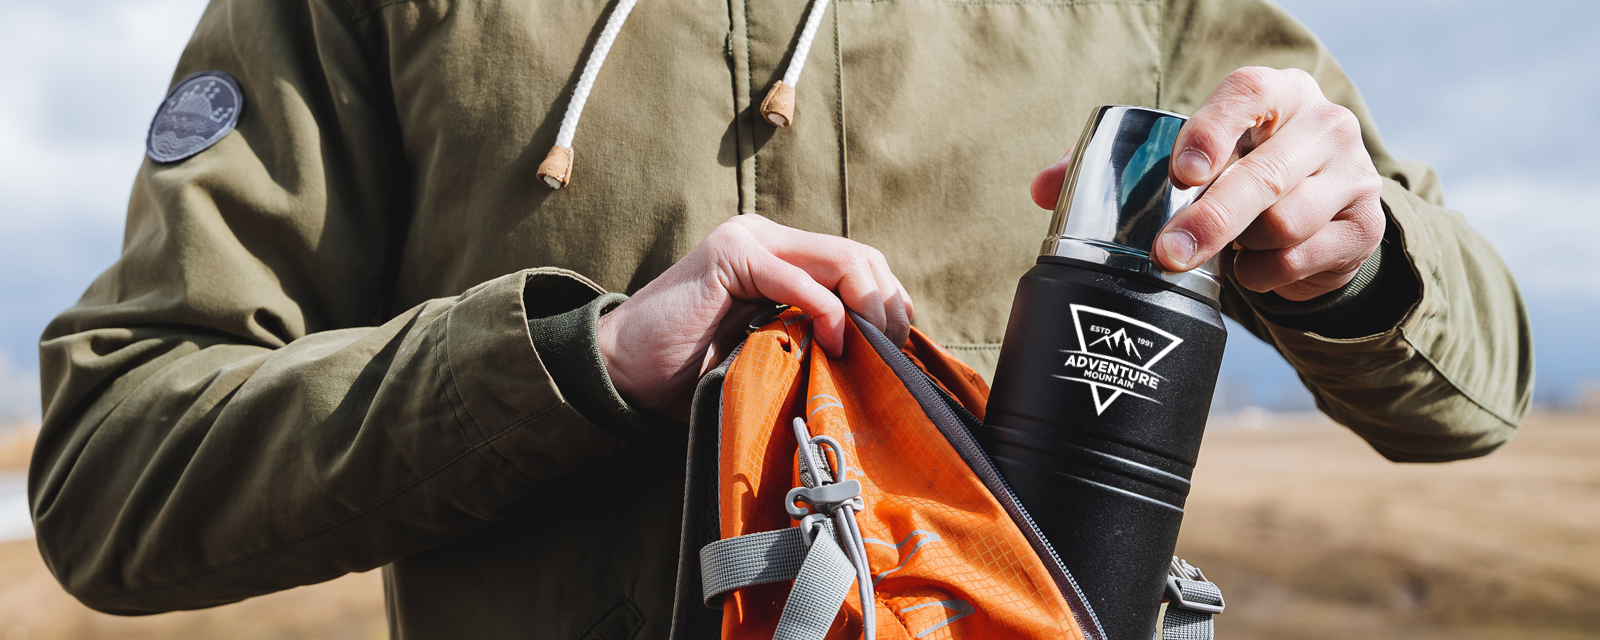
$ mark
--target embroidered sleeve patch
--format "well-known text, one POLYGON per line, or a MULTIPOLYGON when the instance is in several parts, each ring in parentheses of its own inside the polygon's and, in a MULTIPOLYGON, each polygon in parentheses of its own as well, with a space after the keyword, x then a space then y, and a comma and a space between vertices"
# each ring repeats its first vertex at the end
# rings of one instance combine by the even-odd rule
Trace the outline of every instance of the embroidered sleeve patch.
POLYGON ((207 149, 233 130, 243 108, 243 94, 233 77, 221 71, 203 71, 186 77, 175 86, 160 106, 152 122, 147 138, 147 155, 156 162, 165 163, 178 161, 207 149))

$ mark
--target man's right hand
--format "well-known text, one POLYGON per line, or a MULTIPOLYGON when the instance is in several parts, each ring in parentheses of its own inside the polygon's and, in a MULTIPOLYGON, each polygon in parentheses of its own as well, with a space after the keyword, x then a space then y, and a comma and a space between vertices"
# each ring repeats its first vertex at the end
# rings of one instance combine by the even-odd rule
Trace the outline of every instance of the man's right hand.
POLYGON ((599 320, 599 344, 610 377, 619 394, 634 407, 685 420, 696 380, 723 357, 728 335, 741 331, 758 304, 771 301, 803 308, 813 320, 814 338, 830 357, 842 355, 847 306, 901 345, 908 337, 913 308, 909 295, 890 270, 882 254, 874 248, 843 238, 806 232, 782 226, 757 215, 739 215, 720 225, 677 263, 599 320))

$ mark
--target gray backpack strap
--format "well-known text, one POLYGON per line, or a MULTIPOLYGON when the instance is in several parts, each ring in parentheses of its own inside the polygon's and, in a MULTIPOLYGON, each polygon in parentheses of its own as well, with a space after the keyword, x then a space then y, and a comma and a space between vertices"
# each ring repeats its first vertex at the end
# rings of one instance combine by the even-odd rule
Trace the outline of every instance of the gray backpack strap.
POLYGON ((775 640, 820 640, 826 635, 857 576, 857 569, 835 540, 836 531, 830 522, 819 521, 808 547, 805 529, 796 527, 729 538, 708 545, 700 551, 704 599, 708 604, 722 593, 747 586, 790 580, 794 581, 774 635, 775 640))
POLYGON ((719 540, 702 548, 700 554, 703 601, 708 605, 723 593, 748 586, 796 579, 808 557, 808 551, 801 528, 787 528, 719 540))
POLYGON ((1156 636, 1156 640, 1213 640, 1214 634, 1213 615, 1225 610, 1225 602, 1219 588, 1207 579, 1199 569, 1174 555, 1167 581, 1166 591, 1167 605, 1161 629, 1156 636))
POLYGON ((826 636, 857 576, 856 568, 838 545, 831 531, 815 537, 785 604, 773 640, 821 640, 826 636))

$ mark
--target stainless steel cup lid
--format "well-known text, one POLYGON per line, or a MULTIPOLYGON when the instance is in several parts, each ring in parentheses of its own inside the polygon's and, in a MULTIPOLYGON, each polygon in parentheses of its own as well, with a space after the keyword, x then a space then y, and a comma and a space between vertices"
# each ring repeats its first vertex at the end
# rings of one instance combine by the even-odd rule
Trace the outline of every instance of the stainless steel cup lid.
POLYGON ((1221 293, 1218 256, 1188 272, 1166 271, 1153 261, 1151 253, 1160 232, 1173 215, 1196 200, 1206 187, 1177 188, 1170 179, 1169 165, 1176 138, 1187 117, 1178 114, 1134 106, 1103 106, 1094 110, 1075 150, 1041 255, 1070 258, 1150 275, 1216 301, 1221 293))

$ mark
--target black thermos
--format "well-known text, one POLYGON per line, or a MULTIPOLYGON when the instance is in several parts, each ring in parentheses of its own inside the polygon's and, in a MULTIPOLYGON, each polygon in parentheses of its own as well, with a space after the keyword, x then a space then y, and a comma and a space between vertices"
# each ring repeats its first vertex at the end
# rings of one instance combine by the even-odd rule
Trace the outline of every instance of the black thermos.
POLYGON ((1019 284, 997 366, 981 442, 1082 590, 1109 640, 1148 640, 1152 638, 1226 339, 1218 301, 1221 284, 1215 260, 1185 274, 1165 271, 1152 261, 1151 251, 1164 224, 1204 189, 1177 189, 1169 179, 1169 160, 1184 116, 1146 108, 1109 105, 1095 110, 1077 146, 1040 258, 1019 284))

